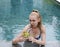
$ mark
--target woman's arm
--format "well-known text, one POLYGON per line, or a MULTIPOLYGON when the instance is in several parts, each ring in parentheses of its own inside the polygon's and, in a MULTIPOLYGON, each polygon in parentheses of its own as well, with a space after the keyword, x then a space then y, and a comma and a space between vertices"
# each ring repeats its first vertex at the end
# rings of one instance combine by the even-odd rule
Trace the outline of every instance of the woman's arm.
POLYGON ((42 33, 41 31, 41 40, 35 40, 36 43, 40 44, 45 45, 46 41, 46 36, 45 27, 43 25, 41 28, 42 33))
POLYGON ((26 26, 25 27, 21 32, 22 33, 18 33, 20 34, 15 38, 14 38, 12 42, 15 44, 19 42, 25 41, 25 38, 23 36, 23 32, 24 32, 29 28, 29 24, 26 26))

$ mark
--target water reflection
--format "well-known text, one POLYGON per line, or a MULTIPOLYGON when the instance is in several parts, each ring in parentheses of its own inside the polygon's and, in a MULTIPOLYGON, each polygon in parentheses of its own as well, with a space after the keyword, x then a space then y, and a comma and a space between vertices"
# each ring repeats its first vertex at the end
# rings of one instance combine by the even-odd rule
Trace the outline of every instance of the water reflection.
MULTIPOLYGON (((13 20, 11 21, 16 21, 17 24, 21 24, 25 23, 25 24, 27 23, 23 20, 27 20, 29 15, 33 8, 33 0, 17 0, 19 1, 15 0, 11 0, 11 17, 10 15, 11 19, 10 21, 13 20), (31 7, 30 8, 30 6, 31 6, 31 7), (16 16, 17 16, 17 17, 16 18, 16 16), (24 18, 23 19, 23 17, 24 17, 24 18)), ((13 25, 15 22, 12 22, 13 25)))
MULTIPOLYGON (((36 8, 37 9, 38 8, 38 10, 40 11, 43 19, 43 24, 45 24, 46 25, 46 30, 47 30, 47 40, 60 40, 60 35, 59 34, 60 34, 59 30, 60 31, 59 27, 60 28, 60 22, 59 22, 60 18, 59 18, 60 17, 60 7, 54 4, 48 4, 47 2, 45 2, 42 0, 42 1, 40 0, 41 2, 39 3, 39 0, 33 1, 33 0, 23 0, 21 1, 21 0, 11 0, 10 4, 11 3, 11 6, 10 7, 12 8, 10 10, 11 10, 11 12, 10 15, 7 17, 7 15, 6 16, 3 16, 5 14, 3 13, 3 15, 0 17, 1 19, 0 19, 0 24, 3 24, 0 26, 0 39, 4 39, 4 40, 12 40, 22 30, 22 28, 24 28, 24 26, 28 23, 28 17, 33 8, 36 8), (20 25, 23 25, 23 26, 20 26, 20 25), (39 7, 40 4, 41 6, 39 7), (36 3, 36 1, 38 2, 36 3), (49 38, 50 36, 51 38, 49 38), (41 3, 41 2, 43 2, 41 3), (22 13, 22 12, 24 12, 22 13), (34 2, 35 2, 35 3, 34 2), (39 5, 38 4, 39 4, 39 5), (42 4, 42 5, 41 4, 42 4), (37 5, 38 5, 38 6, 37 5), (37 7, 36 7, 37 6, 37 7), (26 21, 27 21, 27 22, 26 21), (49 35, 49 36, 48 36, 49 35)), ((6 13, 6 14, 8 14, 6 13)), ((8 7, 9 8, 9 7, 8 7)), ((6 8, 5 8, 6 9, 6 8)), ((6 11, 6 10, 5 10, 6 11)))
POLYGON ((21 0, 11 0, 11 13, 15 15, 19 15, 20 13, 21 4, 21 0))
POLYGON ((56 26, 55 24, 56 28, 56 32, 55 30, 56 35, 55 35, 57 40, 60 40, 60 20, 59 22, 60 18, 58 16, 57 19, 58 20, 56 26))
POLYGON ((27 19, 29 15, 33 8, 33 0, 22 0, 22 9, 23 15, 21 12, 22 16, 21 14, 22 18, 24 15, 24 20, 26 17, 27 19))
POLYGON ((0 35, 0 40, 7 40, 8 41, 12 39, 13 37, 12 31, 10 29, 7 25, 0 25, 1 29, 0 27, 1 30, 0 35))

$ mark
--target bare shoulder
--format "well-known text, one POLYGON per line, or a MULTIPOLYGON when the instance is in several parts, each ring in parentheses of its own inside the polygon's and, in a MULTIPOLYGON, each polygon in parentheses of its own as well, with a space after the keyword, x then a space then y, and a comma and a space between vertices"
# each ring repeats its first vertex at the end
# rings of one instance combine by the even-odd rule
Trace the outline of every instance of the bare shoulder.
POLYGON ((27 29, 28 29, 30 25, 28 23, 19 34, 20 36, 24 33, 23 32, 27 31, 27 29))
POLYGON ((42 32, 45 32, 46 30, 44 25, 42 25, 41 28, 42 32))
POLYGON ((26 31, 29 27, 30 29, 30 24, 28 24, 22 29, 26 31))

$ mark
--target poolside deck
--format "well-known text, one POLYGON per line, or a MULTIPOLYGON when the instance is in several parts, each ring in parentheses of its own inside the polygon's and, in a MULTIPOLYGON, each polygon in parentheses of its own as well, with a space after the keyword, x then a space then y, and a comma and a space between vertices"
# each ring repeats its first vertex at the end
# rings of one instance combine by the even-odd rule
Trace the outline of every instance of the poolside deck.
MULTIPOLYGON (((50 41, 46 43, 45 47, 60 47, 60 42, 54 41, 50 41)), ((0 47, 16 47, 11 45, 13 44, 11 42, 1 41, 0 42, 0 47)), ((21 45, 15 46, 18 47, 23 47, 23 46, 22 42, 21 45)))

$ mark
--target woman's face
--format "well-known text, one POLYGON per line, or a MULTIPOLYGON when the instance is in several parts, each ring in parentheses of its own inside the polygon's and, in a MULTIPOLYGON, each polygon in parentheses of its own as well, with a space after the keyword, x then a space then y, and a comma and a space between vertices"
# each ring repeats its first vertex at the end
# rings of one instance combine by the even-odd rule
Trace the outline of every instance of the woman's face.
POLYGON ((30 25, 31 23, 32 27, 37 27, 39 20, 39 19, 36 15, 38 14, 36 12, 32 12, 30 16, 29 17, 30 25))

